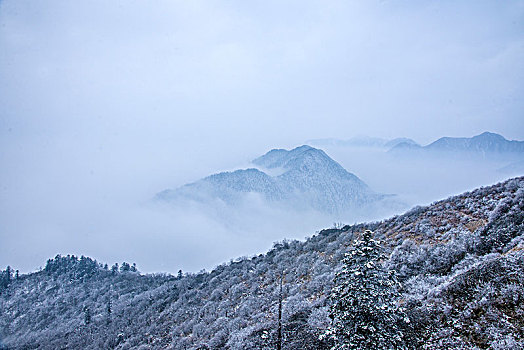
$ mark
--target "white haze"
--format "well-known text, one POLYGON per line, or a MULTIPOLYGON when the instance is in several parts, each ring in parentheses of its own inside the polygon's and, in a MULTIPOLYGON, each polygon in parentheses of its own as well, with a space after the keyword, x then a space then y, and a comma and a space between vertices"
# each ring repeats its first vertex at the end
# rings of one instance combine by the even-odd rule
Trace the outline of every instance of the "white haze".
POLYGON ((524 175, 519 173, 508 174, 498 170, 512 161, 505 159, 474 157, 470 154, 455 154, 451 156, 430 154, 423 156, 394 156, 389 154, 383 149, 378 148, 344 147, 328 146, 323 149, 347 169, 351 169, 356 174, 366 181, 368 185, 378 192, 398 195, 399 199, 411 205, 426 205, 438 200, 483 186, 491 185, 506 179, 510 176, 524 175))
MULTIPOLYGON (((516 140, 524 137, 524 1, 471 1, 451 2, 417 1, 225 1, 87 1, 83 2, 0 0, 0 266, 10 265, 23 271, 33 270, 58 253, 85 254, 104 262, 136 262, 142 271, 200 270, 239 256, 263 252, 278 238, 301 238, 331 224, 328 217, 275 212, 264 206, 242 208, 233 222, 223 224, 197 207, 174 212, 151 204, 150 199, 160 190, 176 187, 221 170, 237 168, 272 148, 288 148, 302 144, 304 140, 325 137, 347 138, 359 134, 389 138, 404 136, 425 144, 441 136, 472 136, 488 130, 516 140)), ((379 192, 399 193, 412 203, 423 203, 497 180, 498 175, 478 164, 429 164, 393 162, 376 154, 327 149, 328 154, 379 192)))

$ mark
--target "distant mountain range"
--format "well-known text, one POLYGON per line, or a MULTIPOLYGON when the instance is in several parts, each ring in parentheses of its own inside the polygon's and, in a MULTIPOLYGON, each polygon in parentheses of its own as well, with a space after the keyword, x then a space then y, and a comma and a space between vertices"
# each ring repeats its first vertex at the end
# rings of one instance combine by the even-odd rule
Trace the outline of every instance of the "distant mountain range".
POLYGON ((322 139, 314 139, 306 141, 306 144, 322 147, 328 146, 347 147, 356 147, 379 148, 390 149, 395 146, 399 144, 408 144, 418 146, 418 145, 414 140, 407 138, 396 138, 391 140, 380 138, 374 137, 360 136, 347 139, 326 138, 322 139))
POLYGON ((389 140, 381 138, 362 136, 345 139, 329 138, 308 140, 306 143, 314 146, 325 147, 333 146, 338 147, 353 147, 380 148, 386 150, 391 154, 418 154, 439 153, 443 154, 460 153, 467 153, 471 155, 479 155, 484 157, 505 155, 512 157, 524 156, 524 141, 507 140, 501 135, 489 132, 486 132, 470 138, 462 137, 443 137, 425 146, 421 145, 409 138, 397 138, 389 140))
POLYGON ((253 168, 215 174, 176 189, 166 190, 158 194, 157 198, 171 202, 190 200, 201 202, 209 202, 218 199, 229 205, 241 204, 250 195, 256 195, 268 204, 279 206, 301 210, 310 209, 329 214, 347 214, 348 212, 361 211, 380 202, 392 201, 391 196, 376 193, 355 175, 347 171, 338 163, 332 159, 322 150, 305 145, 291 150, 275 149, 252 161, 253 168))
POLYGON ((419 153, 464 154, 475 155, 484 157, 495 156, 499 156, 503 155, 513 157, 524 157, 524 141, 507 140, 502 136, 495 133, 485 132, 481 134, 470 138, 443 137, 426 146, 422 146, 411 143, 401 142, 390 149, 389 152, 393 154, 419 153))

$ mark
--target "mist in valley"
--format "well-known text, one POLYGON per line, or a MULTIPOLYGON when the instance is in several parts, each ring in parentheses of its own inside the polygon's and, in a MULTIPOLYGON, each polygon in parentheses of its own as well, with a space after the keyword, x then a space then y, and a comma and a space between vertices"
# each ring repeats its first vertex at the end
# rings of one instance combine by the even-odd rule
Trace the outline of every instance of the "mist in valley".
POLYGON ((467 154, 441 155, 413 156, 406 155, 400 156, 389 154, 387 150, 376 148, 359 148, 327 146, 323 149, 342 165, 356 174, 375 190, 382 193, 395 194, 409 206, 426 205, 438 200, 483 186, 493 184, 508 178, 522 175, 518 171, 500 172, 500 168, 512 163, 503 157, 486 159, 481 157, 473 157, 467 154))
POLYGON ((158 202, 154 196, 165 189, 175 189, 215 173, 253 167, 252 160, 275 148, 291 149, 317 138, 348 138, 359 134, 383 138, 408 137, 423 145, 445 136, 473 136, 485 131, 497 132, 509 139, 524 139, 523 99, 524 63, 522 0, 502 3, 467 1, 460 5, 420 1, 332 2, 329 6, 317 1, 245 3, 174 2, 132 3, 98 1, 70 4, 57 1, 38 2, 6 0, 0 2, 0 226, 0 267, 9 265, 23 272, 35 271, 56 254, 86 255, 107 263, 135 262, 142 272, 200 271, 242 256, 266 252, 279 239, 302 239, 335 224, 378 220, 461 192, 519 175, 519 167, 498 171, 512 163, 506 160, 435 157, 392 156, 383 148, 316 146, 378 193, 395 195, 396 205, 354 215, 332 215, 308 209, 283 208, 266 202, 257 194, 248 194, 234 207, 220 201, 173 203, 158 202))
MULTIPOLYGON (((38 164, 39 180, 21 184, 19 189, 25 196, 13 195, 8 208, 4 207, 5 218, 2 225, 5 232, 2 257, 23 271, 34 270, 47 259, 59 253, 92 256, 104 262, 133 261, 144 272, 165 272, 209 270, 219 264, 240 257, 262 253, 271 247, 274 242, 284 239, 302 239, 324 229, 337 225, 378 220, 401 213, 416 205, 422 205, 484 185, 495 183, 510 176, 497 170, 508 161, 487 160, 483 161, 446 158, 395 157, 382 149, 337 147, 323 147, 327 154, 379 193, 392 195, 398 203, 394 206, 341 216, 312 210, 274 206, 256 194, 246 194, 242 201, 232 206, 218 199, 202 203, 189 200, 177 203, 168 203, 157 200, 155 194, 167 188, 175 188, 217 172, 246 168, 253 165, 246 161, 234 167, 234 160, 223 161, 223 167, 219 167, 216 159, 200 157, 196 160, 170 158, 162 164, 153 161, 147 166, 135 168, 132 160, 91 161, 89 169, 70 158, 70 167, 61 167, 63 178, 53 186, 46 185, 55 172, 57 164, 45 162, 38 164), (108 174, 118 175, 116 179, 108 178, 108 174)), ((147 164, 145 154, 141 164, 147 164)))

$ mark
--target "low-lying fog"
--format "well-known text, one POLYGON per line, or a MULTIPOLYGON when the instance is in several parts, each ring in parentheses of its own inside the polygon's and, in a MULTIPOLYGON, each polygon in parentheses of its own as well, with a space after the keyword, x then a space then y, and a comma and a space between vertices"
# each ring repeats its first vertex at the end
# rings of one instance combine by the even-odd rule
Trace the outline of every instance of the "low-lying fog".
MULTIPOLYGON (((273 148, 292 148, 314 138, 345 138, 360 134, 385 138, 408 137, 425 144, 442 136, 472 136, 485 131, 497 132, 512 140, 524 138, 523 97, 524 52, 522 42, 524 10, 521 0, 447 2, 421 1, 266 1, 258 2, 160 1, 156 2, 95 0, 86 2, 0 0, 0 268, 9 265, 24 272, 35 270, 56 254, 84 254, 106 263, 136 262, 142 272, 198 271, 238 257, 266 251, 277 240, 309 236, 333 224, 332 218, 313 213, 280 212, 253 199, 237 210, 190 205, 174 210, 151 202, 156 193, 191 182, 218 171, 236 169, 273 148)), ((494 171, 504 165, 479 162, 391 159, 379 150, 325 148, 326 153, 379 192, 397 194, 410 204, 426 203, 510 176, 494 171)))
MULTIPOLYGON (((334 221, 353 224, 355 219, 345 220, 314 212, 282 212, 254 198, 246 201, 243 207, 230 208, 218 202, 207 205, 189 203, 185 208, 152 201, 156 193, 167 188, 174 188, 221 170, 228 170, 247 166, 249 161, 268 150, 259 148, 229 149, 217 159, 217 151, 197 149, 181 151, 175 147, 149 158, 151 150, 143 145, 135 147, 129 158, 123 158, 117 147, 102 150, 104 158, 83 148, 71 153, 54 140, 37 147, 25 149, 18 143, 17 155, 22 161, 12 164, 11 177, 6 179, 3 194, 10 201, 2 203, 2 233, 1 259, 3 264, 10 264, 23 271, 33 270, 57 253, 87 255, 109 263, 126 261, 136 262, 141 270, 148 272, 209 269, 232 258, 264 252, 276 241, 286 238, 302 239, 323 228, 331 227, 334 221), (27 176, 15 178, 18 173, 27 176)), ((424 204, 483 185, 494 183, 509 176, 495 171, 508 162, 407 158, 393 157, 381 149, 323 147, 327 154, 358 176, 377 192, 395 194, 409 205, 424 204)), ((379 219, 377 215, 370 213, 365 219, 379 219)))
POLYGON ((443 156, 399 156, 388 154, 386 150, 375 148, 360 148, 326 146, 322 148, 331 156, 338 161, 343 167, 356 174, 375 190, 382 193, 396 194, 403 200, 411 205, 424 205, 440 199, 485 185, 491 184, 508 178, 512 175, 517 176, 519 172, 505 173, 498 170, 512 162, 504 159, 496 159, 474 158, 469 155, 455 154, 451 157, 443 156))

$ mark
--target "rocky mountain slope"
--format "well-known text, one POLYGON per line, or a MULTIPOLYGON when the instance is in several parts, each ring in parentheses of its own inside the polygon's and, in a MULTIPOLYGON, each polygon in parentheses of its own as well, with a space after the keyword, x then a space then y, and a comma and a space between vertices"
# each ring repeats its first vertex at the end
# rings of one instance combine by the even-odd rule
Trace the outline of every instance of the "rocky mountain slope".
POLYGON ((257 195, 267 204, 279 206, 284 209, 303 210, 313 209, 323 213, 335 214, 339 215, 357 211, 364 211, 389 197, 375 193, 361 180, 353 174, 347 171, 323 151, 309 146, 301 146, 289 151, 282 149, 275 149, 256 159, 252 162, 255 168, 246 169, 216 174, 174 190, 167 190, 160 193, 157 197, 170 202, 177 202, 191 200, 202 202, 209 202, 214 199, 218 199, 230 205, 240 205, 246 198, 246 194, 257 195))
POLYGON ((410 319, 412 346, 417 349, 522 349, 524 345, 524 194, 524 178, 520 177, 443 200, 426 207, 417 207, 404 214, 384 221, 323 230, 304 241, 285 241, 277 243, 267 254, 240 258, 219 266, 212 271, 175 276, 165 275, 142 275, 127 264, 111 269, 85 257, 57 257, 49 260, 42 271, 16 277, 7 270, 3 272, 0 287, 0 337, 4 348, 15 349, 99 348, 124 349, 276 349, 279 305, 282 305, 282 349, 328 349, 330 344, 318 338, 329 323, 329 292, 333 285, 333 278, 349 245, 366 229, 374 230, 376 239, 381 239, 388 256, 385 266, 395 271, 401 284, 402 302, 410 319))

